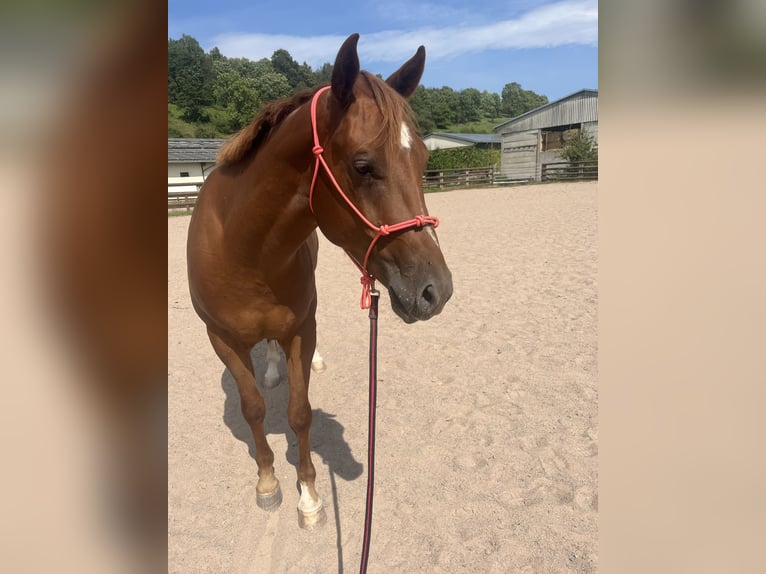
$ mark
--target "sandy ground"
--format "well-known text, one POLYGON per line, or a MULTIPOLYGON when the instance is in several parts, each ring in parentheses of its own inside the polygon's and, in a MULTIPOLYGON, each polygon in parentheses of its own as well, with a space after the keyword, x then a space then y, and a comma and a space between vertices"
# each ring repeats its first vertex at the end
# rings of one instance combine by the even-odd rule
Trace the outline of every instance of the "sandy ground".
MULTIPOLYGON (((393 314, 386 293, 381 298, 376 484, 370 573, 590 573, 598 570, 597 269, 597 183, 578 183, 457 191, 426 196, 430 212, 440 217, 439 238, 454 280, 454 295, 442 314, 427 322, 406 325, 393 314)), ((364 513, 367 411, 367 314, 358 308, 358 273, 342 252, 322 238, 317 276, 319 347, 329 369, 313 377, 310 396, 314 413, 312 443, 318 490, 327 507, 328 522, 318 531, 300 531, 297 520, 296 445, 286 420, 287 381, 265 393, 269 409, 266 426, 284 496, 282 507, 270 515, 255 506, 256 468, 249 429, 241 416, 235 384, 215 355, 188 298, 185 265, 185 243, 189 217, 168 218, 169 329, 168 386, 168 467, 169 573, 333 573, 358 571, 364 513)), ((265 373, 265 346, 253 349, 257 377, 265 373)))

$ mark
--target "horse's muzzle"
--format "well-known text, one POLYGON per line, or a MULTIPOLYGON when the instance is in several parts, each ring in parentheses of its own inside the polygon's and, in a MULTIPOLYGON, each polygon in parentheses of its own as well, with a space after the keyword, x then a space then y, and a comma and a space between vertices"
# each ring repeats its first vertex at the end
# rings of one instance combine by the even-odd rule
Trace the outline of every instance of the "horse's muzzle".
POLYGON ((440 313, 452 295, 453 287, 451 273, 445 269, 442 277, 431 277, 412 286, 406 286, 398 282, 392 282, 388 289, 392 307, 395 313, 407 324, 420 320, 427 320, 440 313))

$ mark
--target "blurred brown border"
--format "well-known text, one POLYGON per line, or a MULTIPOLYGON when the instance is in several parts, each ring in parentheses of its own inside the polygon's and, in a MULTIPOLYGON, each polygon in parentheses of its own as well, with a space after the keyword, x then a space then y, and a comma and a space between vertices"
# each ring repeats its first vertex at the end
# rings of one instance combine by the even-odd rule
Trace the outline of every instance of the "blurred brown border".
POLYGON ((764 23, 748 22, 745 3, 640 3, 612 2, 600 4, 600 208, 599 349, 600 397, 600 571, 607 573, 679 573, 766 572, 766 558, 760 550, 766 530, 766 467, 762 408, 765 404, 766 247, 766 183, 762 174, 765 129, 763 44, 753 27, 765 38, 764 23))

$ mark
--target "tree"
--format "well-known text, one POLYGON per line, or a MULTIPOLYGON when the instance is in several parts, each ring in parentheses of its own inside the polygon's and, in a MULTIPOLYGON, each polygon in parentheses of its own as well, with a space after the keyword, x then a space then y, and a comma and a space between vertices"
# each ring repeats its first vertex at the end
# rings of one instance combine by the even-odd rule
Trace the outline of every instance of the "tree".
POLYGON ((500 96, 496 93, 491 93, 485 90, 481 94, 481 110, 483 117, 491 119, 499 117, 501 114, 501 107, 502 101, 500 96))
POLYGON ((214 47, 210 50, 209 55, 211 62, 215 63, 217 61, 226 60, 226 57, 222 55, 218 47, 214 47))
POLYGON ((261 105, 261 101, 255 80, 241 75, 234 69, 231 61, 217 61, 214 63, 215 77, 212 88, 215 105, 224 110, 224 120, 221 128, 226 131, 236 131, 248 123, 257 113, 261 105))
POLYGON ((333 64, 329 63, 324 63, 320 68, 315 71, 314 76, 314 85, 319 85, 331 82, 333 68, 333 64))
POLYGON ((279 49, 274 52, 271 58, 271 63, 275 71, 285 76, 292 90, 298 90, 310 87, 314 82, 314 76, 312 70, 305 62, 302 65, 294 60, 287 50, 279 49))
POLYGON ((457 94, 458 108, 457 106, 456 117, 457 123, 464 123, 481 120, 481 112, 482 96, 478 89, 472 88, 468 88, 461 91, 457 94))
POLYGON ((515 117, 540 106, 548 103, 548 97, 537 94, 530 90, 524 90, 516 81, 505 85, 502 92, 501 112, 511 117, 515 117))
POLYGON ((273 71, 264 73, 258 76, 253 82, 254 87, 263 103, 276 100, 287 97, 292 94, 292 89, 284 75, 273 71))
POLYGON ((204 119, 203 106, 211 104, 212 100, 210 88, 213 78, 213 70, 211 58, 203 50, 195 38, 184 34, 179 40, 168 39, 168 101, 177 105, 183 110, 183 117, 188 120, 197 121, 204 119))
POLYGON ((430 90, 420 85, 409 99, 410 106, 415 116, 415 117, 422 136, 432 132, 436 129, 435 123, 432 118, 430 104, 430 90))
POLYGON ((430 97, 431 116, 437 129, 447 129, 452 124, 456 123, 457 116, 456 111, 458 107, 458 97, 455 91, 446 85, 441 88, 432 90, 430 97))

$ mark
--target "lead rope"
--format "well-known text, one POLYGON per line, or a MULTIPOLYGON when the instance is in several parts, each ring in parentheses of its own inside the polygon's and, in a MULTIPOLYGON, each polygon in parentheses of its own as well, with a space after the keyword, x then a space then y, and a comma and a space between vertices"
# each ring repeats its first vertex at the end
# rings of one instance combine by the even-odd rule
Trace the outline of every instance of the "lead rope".
POLYGON ((411 219, 391 225, 375 225, 358 209, 345 193, 333 174, 323 156, 324 149, 320 146, 316 120, 318 100, 321 94, 331 89, 327 85, 316 92, 311 102, 310 110, 314 145, 312 151, 315 157, 315 165, 309 193, 309 206, 313 214, 313 196, 321 166, 323 167, 333 186, 345 202, 367 226, 376 232, 367 249, 364 259, 361 265, 346 249, 346 253, 361 273, 362 293, 360 303, 361 309, 369 309, 370 327, 369 370, 369 407, 368 474, 363 545, 360 568, 360 574, 366 574, 369 555, 373 509, 375 432, 376 411, 377 363, 377 332, 379 292, 375 288, 375 279, 366 268, 373 249, 380 238, 394 233, 412 229, 421 229, 426 225, 439 226, 439 219, 435 216, 417 215, 411 219))
POLYGON ((370 328, 369 367, 369 409, 368 450, 368 473, 363 544, 360 567, 360 574, 365 574, 367 570, 371 535, 373 508, 374 474, 375 444, 376 412, 377 362, 377 333, 379 292, 373 288, 370 292, 370 304, 369 308, 370 328))

